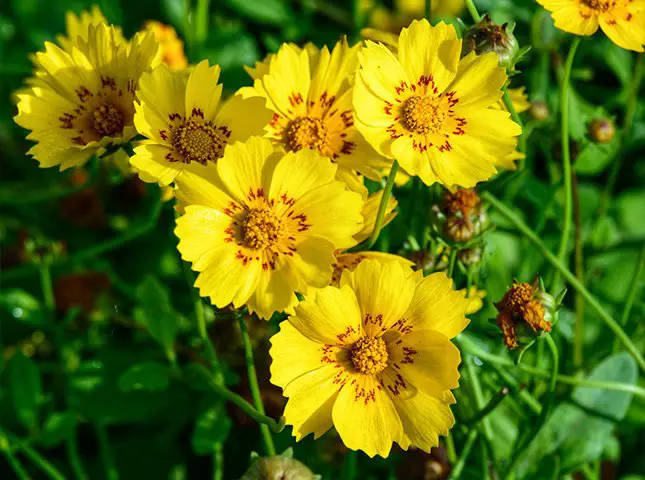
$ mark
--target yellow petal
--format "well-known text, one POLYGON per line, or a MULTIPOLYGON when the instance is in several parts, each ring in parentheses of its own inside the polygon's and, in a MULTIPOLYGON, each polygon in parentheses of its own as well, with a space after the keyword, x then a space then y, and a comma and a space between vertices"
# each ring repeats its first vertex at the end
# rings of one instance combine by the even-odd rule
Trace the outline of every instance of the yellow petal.
POLYGON ((166 186, 172 183, 182 171, 185 167, 185 164, 177 158, 172 148, 154 143, 150 142, 142 142, 134 150, 134 155, 130 158, 130 162, 133 167, 145 173, 141 178, 145 181, 152 179, 161 185, 166 186))
POLYGON ((455 97, 458 101, 454 108, 456 116, 466 116, 471 112, 494 105, 502 96, 501 88, 507 79, 506 70, 498 66, 498 56, 492 52, 477 56, 473 51, 459 62, 458 74, 447 90, 455 92, 455 97))
POLYGON ((247 305, 251 313, 255 313, 261 318, 267 320, 276 312, 288 311, 297 304, 298 300, 295 294, 295 285, 292 284, 288 273, 283 269, 279 268, 273 271, 262 272, 259 282, 256 289, 248 300, 247 305))
POLYGON ((406 268, 397 262, 381 263, 371 260, 367 260, 360 263, 353 272, 344 272, 341 279, 341 285, 348 285, 354 290, 360 307, 363 320, 363 327, 367 335, 377 336, 388 330, 393 324, 403 318, 405 313, 409 306, 414 294, 416 282, 412 270, 406 268))
POLYGON ((560 7, 554 5, 550 8, 554 8, 552 16, 556 27, 564 31, 580 35, 591 35, 597 31, 599 23, 597 15, 593 15, 583 16, 580 10, 580 6, 573 3, 560 7))
POLYGON ((265 128, 272 117, 272 112, 266 106, 266 100, 262 97, 254 97, 245 99, 240 95, 234 95, 224 102, 220 111, 216 114, 215 124, 219 126, 223 125, 227 126, 231 133, 227 143, 232 144, 239 141, 244 142, 252 136, 263 136, 265 132, 265 128))
POLYGON ((401 318, 405 318, 410 325, 417 329, 427 329, 439 332, 451 339, 465 329, 469 322, 464 316, 469 300, 465 298, 464 290, 452 290, 452 281, 444 272, 438 272, 423 278, 418 284, 408 310, 401 318))
MULTIPOLYGON (((361 213, 363 217, 363 226, 360 232, 353 236, 357 244, 366 239, 371 235, 375 225, 379 207, 383 194, 383 189, 368 196, 365 202, 361 213)), ((391 195, 387 203, 385 214, 381 227, 383 227, 390 223, 397 215, 396 208, 398 203, 394 197, 391 195)))
POLYGON ((207 121, 214 120, 220 100, 223 87, 218 82, 220 71, 219 65, 215 65, 210 68, 207 60, 203 60, 191 72, 185 87, 185 118, 190 118, 197 110, 203 114, 199 116, 207 121))
POLYGON ((296 281, 298 291, 304 294, 312 287, 317 288, 321 288, 327 286, 330 282, 333 270, 333 265, 335 261, 334 252, 334 245, 327 240, 315 237, 305 237, 296 243, 296 250, 288 263, 288 267, 296 281))
MULTIPOLYGON (((358 74, 373 95, 380 99, 394 103, 397 89, 403 83, 410 85, 410 80, 406 72, 397 59, 393 54, 386 46, 369 41, 367 41, 366 46, 359 54, 361 68, 358 74)), ((361 106, 355 98, 354 105, 358 117, 363 119, 364 115, 361 112, 361 106)))
POLYGON ((334 425, 345 445, 351 449, 364 451, 368 456, 372 457, 377 454, 383 457, 387 457, 394 441, 403 437, 403 429, 398 415, 390 397, 382 387, 374 376, 356 374, 341 390, 334 404, 332 415, 334 425))
POLYGON ((210 163, 206 166, 198 164, 190 165, 176 181, 177 188, 175 194, 179 202, 184 205, 198 205, 207 206, 217 210, 223 211, 230 206, 231 198, 224 193, 225 189, 224 185, 218 174, 216 164, 210 163))
POLYGON ((643 45, 645 44, 645 11, 629 13, 629 21, 626 17, 609 20, 603 16, 600 17, 599 22, 600 26, 603 31, 616 45, 629 50, 640 52, 644 51, 643 45))

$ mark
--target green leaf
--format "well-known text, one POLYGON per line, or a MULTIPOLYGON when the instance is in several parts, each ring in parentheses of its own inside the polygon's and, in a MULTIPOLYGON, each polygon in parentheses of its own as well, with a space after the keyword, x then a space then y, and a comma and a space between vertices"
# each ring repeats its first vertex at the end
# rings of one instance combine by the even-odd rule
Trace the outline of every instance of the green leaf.
POLYGON ((618 219, 620 226, 624 228, 628 234, 635 236, 640 236, 645 235, 645 222, 642 220, 645 219, 645 190, 639 189, 622 193, 618 198, 616 203, 618 210, 618 219))
POLYGON ((169 368, 165 365, 152 361, 147 361, 131 367, 119 377, 118 384, 120 389, 125 392, 136 390, 157 391, 163 391, 167 389, 171 380, 169 368))
POLYGON ((226 0, 227 5, 242 16, 260 23, 282 26, 293 21, 293 12, 286 2, 279 0, 226 0))
POLYGON ((632 77, 632 55, 629 51, 622 48, 610 41, 603 39, 601 42, 601 48, 594 48, 593 51, 599 53, 599 57, 613 72, 624 86, 629 84, 632 77))
POLYGON ((36 428, 38 421, 38 417, 42 391, 42 383, 39 369, 36 363, 19 351, 12 358, 8 368, 10 391, 13 399, 13 403, 19 420, 30 430, 36 428))
MULTIPOLYGON (((214 33, 210 35, 204 48, 203 55, 212 64, 219 64, 224 72, 240 68, 245 65, 252 65, 258 60, 260 56, 256 41, 248 32, 238 29, 214 33)), ((239 74, 248 79, 248 75, 242 70, 239 74)))
POLYGON ((608 143, 603 144, 594 142, 589 142, 583 147, 576 160, 574 166, 575 171, 582 175, 596 175, 604 171, 611 162, 616 157, 620 144, 619 136, 617 133, 612 140, 608 143))
MULTIPOLYGON (((613 391, 598 388, 576 387, 571 395, 572 403, 562 403, 555 409, 531 444, 524 460, 518 467, 518 477, 523 478, 525 474, 533 471, 543 458, 558 453, 562 461, 562 472, 572 471, 581 465, 600 458, 612 434, 614 423, 608 417, 617 422, 624 418, 632 398, 633 394, 629 392, 613 391)), ((637 366, 633 358, 625 352, 608 357, 589 374, 588 380, 617 382, 634 385, 637 378, 637 366)))
POLYGON ((228 417, 222 404, 220 404, 209 409, 203 412, 197 419, 191 442, 194 450, 199 455, 205 455, 212 454, 215 450, 216 445, 225 441, 228 435, 232 425, 230 418, 228 417))
POLYGON ((147 326, 149 331, 152 336, 165 350, 168 355, 173 355, 173 343, 179 328, 179 315, 173 310, 167 289, 153 276, 147 276, 143 282, 137 288, 136 294, 140 302, 140 307, 135 309, 134 316, 137 321, 147 326))
POLYGON ((56 446, 74 434, 78 421, 77 413, 68 411, 66 412, 56 412, 51 414, 45 422, 42 433, 41 442, 43 446, 48 447, 56 446))
POLYGON ((44 326, 46 323, 46 317, 43 313, 39 300, 24 290, 12 288, 0 293, 0 307, 18 321, 27 323, 34 326, 44 326))

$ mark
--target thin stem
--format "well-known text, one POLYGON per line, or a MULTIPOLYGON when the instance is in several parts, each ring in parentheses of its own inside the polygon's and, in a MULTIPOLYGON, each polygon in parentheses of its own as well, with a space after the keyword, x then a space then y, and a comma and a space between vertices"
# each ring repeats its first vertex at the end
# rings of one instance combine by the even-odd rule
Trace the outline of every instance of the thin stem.
POLYGON ((502 387, 491 399, 487 405, 483 408, 480 407, 479 402, 476 402, 478 408, 481 408, 472 418, 460 422, 464 425, 471 426, 475 426, 479 421, 483 420, 487 420, 486 417, 496 409, 503 400, 508 396, 509 390, 507 387, 502 387))
MULTIPOLYGON (((520 152, 525 153, 527 149, 526 148, 526 135, 525 135, 523 123, 517 112, 514 107, 512 101, 505 85, 503 88, 503 101, 506 108, 511 115, 512 120, 519 125, 522 130, 522 132, 518 140, 518 148, 520 152)), ((524 160, 522 160, 522 166, 517 170, 521 170, 523 167, 524 160)))
POLYGON ((466 464, 469 455, 477 439, 478 434, 478 430, 472 430, 467 438, 466 442, 457 462, 455 463, 449 479, 457 479, 461 478, 461 474, 466 464))
POLYGON ((67 455, 73 472, 75 477, 79 480, 85 480, 89 478, 83 466, 81 458, 79 454, 76 435, 74 430, 67 439, 66 444, 67 455))
POLYGON ((200 52, 203 44, 207 37, 209 20, 209 6, 210 0, 197 0, 195 11, 195 32, 194 39, 198 52, 200 52))
POLYGON ((119 474, 114 459, 106 429, 104 425, 96 423, 95 426, 95 432, 97 437, 101 459, 106 472, 106 476, 108 480, 119 480, 119 474))
MULTIPOLYGON (((489 365, 497 374, 505 384, 515 392, 521 401, 532 411, 536 414, 540 413, 542 409, 541 403, 514 377, 508 373, 507 369, 502 367, 494 362, 490 362, 489 365)), ((485 358, 478 355, 477 356, 483 359, 485 358)))
POLYGON ((220 383, 215 380, 212 375, 203 365, 195 364, 195 371, 200 374, 212 390, 226 400, 234 404, 254 420, 262 425, 266 425, 273 431, 277 433, 284 429, 283 421, 277 422, 272 418, 261 413, 243 398, 239 395, 231 391, 220 383))
POLYGON ((559 259, 552 254, 537 235, 513 212, 502 202, 489 192, 483 192, 482 197, 488 200, 493 207, 512 223, 524 235, 533 243, 548 262, 552 264, 556 269, 575 290, 581 294, 587 303, 614 333, 620 340, 630 354, 635 358, 641 369, 645 372, 645 360, 642 354, 634 344, 615 319, 605 310, 591 293, 577 279, 559 259))
POLYGON ((224 470, 224 463, 223 446, 221 442, 215 443, 215 451, 213 455, 213 480, 223 480, 224 470))
POLYGON ((457 249, 453 247, 451 250, 449 260, 448 273, 448 277, 453 278, 454 270, 456 264, 457 252, 458 254, 457 249))
POLYGON ((425 18, 429 21, 427 22, 431 22, 432 1, 433 0, 425 0, 425 8, 424 12, 425 18))
MULTIPOLYGON (((563 172, 565 193, 564 204, 564 221, 557 257, 560 262, 566 264, 567 247, 571 231, 572 213, 571 159, 570 156, 569 133, 569 101, 570 79, 572 66, 576 51, 580 42, 581 37, 575 36, 570 47, 564 68, 561 91, 560 107, 561 111, 561 132, 562 152, 563 172)), ((559 275, 556 273, 552 284, 556 289, 559 282, 559 275)))
POLYGON ((446 451, 449 463, 453 465, 457 462, 457 455, 456 451, 453 437, 450 432, 445 439, 446 447, 446 451))
MULTIPOLYGON (((260 414, 265 415, 265 411, 262 401, 260 388, 258 382, 254 361, 252 347, 245 319, 243 315, 239 315, 238 321, 244 347, 245 360, 247 365, 247 370, 249 385, 253 399, 254 405, 257 410, 260 414)), ((268 456, 275 456, 276 452, 275 447, 271 433, 267 425, 261 423, 260 428, 266 452, 268 456)))
POLYGON ((479 22, 481 20, 481 16, 479 14, 475 5, 474 4, 473 0, 466 0, 466 5, 472 18, 475 23, 479 22))
MULTIPOLYGON (((644 243, 640 251, 635 271, 630 284, 623 311, 621 316, 620 323, 623 327, 627 324, 634 302, 637 296, 640 278, 642 275, 645 268, 645 245, 644 243)), ((618 344, 617 339, 615 339, 613 348, 614 352, 618 350, 618 344)))
POLYGON ((352 19, 354 34, 358 38, 360 38, 360 32, 363 25, 362 19, 362 15, 361 0, 352 0, 352 19))
POLYGON ((189 58, 193 53, 193 33, 191 27, 191 10, 192 12, 191 0, 184 0, 183 3, 184 10, 183 13, 183 33, 187 46, 188 54, 189 58))
POLYGON ((52 480, 65 480, 65 478, 60 471, 55 468, 52 464, 43 457, 34 449, 30 445, 25 442, 23 442, 17 445, 17 450, 21 451, 52 480))
POLYGON ((55 310, 55 299, 54 295, 50 268, 48 259, 43 258, 39 265, 40 279, 44 302, 48 315, 51 316, 55 310))
POLYGON ((31 480, 30 476, 24 468, 17 457, 12 452, 11 448, 7 448, 2 450, 6 457, 8 462, 18 478, 21 480, 31 480))
MULTIPOLYGON (((577 178, 574 171, 572 175, 574 218, 575 231, 574 229, 575 249, 574 257, 575 261, 575 274, 578 281, 584 285, 584 260, 582 242, 582 226, 577 178)), ((579 292, 575 292, 575 308, 576 316, 573 360, 575 368, 581 368, 583 364, 584 334, 584 301, 579 292)), ((557 294, 557 292, 552 293, 557 294)))
POLYGON ((368 242, 368 248, 373 247, 380 233, 388 203, 390 198, 395 179, 399 168, 398 161, 394 160, 385 186, 377 214, 377 216, 373 231, 368 242))
MULTIPOLYGON (((551 379, 551 373, 547 371, 530 366, 524 363, 516 364, 511 360, 489 353, 481 349, 469 338, 462 335, 460 338, 460 343, 465 351, 489 363, 509 368, 516 368, 526 373, 540 378, 551 379)), ((559 374, 555 377, 557 382, 565 384, 589 388, 596 388, 615 391, 629 392, 645 400, 645 388, 635 385, 616 382, 608 382, 591 380, 559 374)))
POLYGON ((484 436, 489 442, 493 442, 493 432, 489 420, 485 418, 487 414, 491 412, 495 407, 496 405, 489 409, 484 406, 485 402, 479 380, 472 358, 465 358, 465 366, 469 381, 471 385, 476 407, 479 412, 470 420, 463 423, 473 427, 478 421, 483 419, 482 425, 484 436))
POLYGON ((342 480, 355 480, 357 476, 358 464, 358 452, 355 450, 349 450, 346 454, 342 470, 342 480))

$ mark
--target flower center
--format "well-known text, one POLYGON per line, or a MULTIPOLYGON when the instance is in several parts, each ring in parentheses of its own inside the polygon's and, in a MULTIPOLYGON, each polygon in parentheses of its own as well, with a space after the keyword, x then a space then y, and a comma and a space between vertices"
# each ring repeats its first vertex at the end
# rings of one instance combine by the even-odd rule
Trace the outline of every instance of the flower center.
POLYGON ((182 155, 187 164, 193 161, 206 165, 209 161, 214 162, 221 157, 227 142, 227 138, 222 131, 209 122, 204 123, 193 120, 188 120, 176 128, 172 142, 177 151, 182 155))
POLYGON ((530 302, 533 298, 533 291, 532 286, 528 283, 519 283, 514 285, 508 293, 507 305, 512 309, 516 309, 525 305, 530 302))
POLYGON ((373 375, 381 372, 387 367, 389 355, 385 341, 381 338, 369 337, 363 337, 354 344, 351 351, 351 359, 354 366, 360 373, 373 375))
POLYGON ((581 4, 585 5, 591 9, 601 12, 606 12, 616 4, 615 0, 581 0, 581 4))
POLYGON ((286 143, 290 151, 298 151, 304 148, 316 149, 321 153, 328 147, 329 141, 329 137, 327 129, 322 120, 318 118, 304 117, 300 117, 290 123, 286 132, 286 143))
POLYGON ((258 250, 271 247, 277 244, 283 238, 285 231, 284 226, 271 209, 266 207, 251 209, 248 213, 242 224, 244 240, 247 247, 258 250))
POLYGON ((113 136, 122 133, 125 123, 125 119, 123 113, 113 105, 109 103, 105 103, 96 108, 92 113, 92 125, 94 129, 101 137, 108 136, 113 136))
POLYGON ((440 131, 447 117, 445 109, 440 103, 440 99, 436 97, 420 96, 413 96, 406 101, 403 110, 402 120, 404 125, 409 131, 423 135, 430 133, 436 133, 440 131))

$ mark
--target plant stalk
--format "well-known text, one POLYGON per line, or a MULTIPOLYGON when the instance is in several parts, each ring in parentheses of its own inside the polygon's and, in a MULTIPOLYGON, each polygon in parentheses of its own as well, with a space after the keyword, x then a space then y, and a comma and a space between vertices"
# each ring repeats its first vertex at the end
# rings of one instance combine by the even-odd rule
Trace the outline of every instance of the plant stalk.
POLYGON ((377 240, 381 230, 387 207, 391 194, 396 176, 399 169, 399 164, 395 159, 386 182, 377 214, 375 225, 372 233, 369 239, 367 246, 369 248, 373 247, 377 240))

